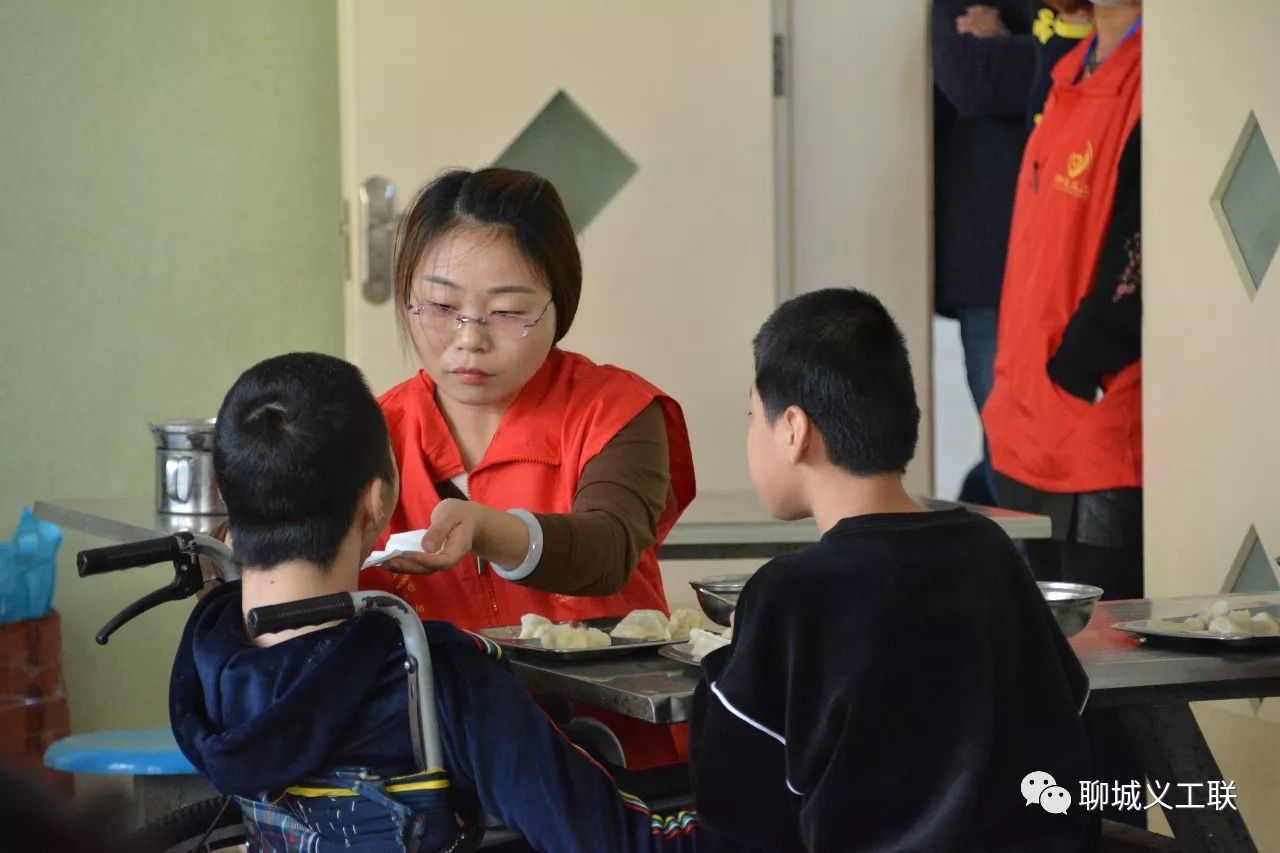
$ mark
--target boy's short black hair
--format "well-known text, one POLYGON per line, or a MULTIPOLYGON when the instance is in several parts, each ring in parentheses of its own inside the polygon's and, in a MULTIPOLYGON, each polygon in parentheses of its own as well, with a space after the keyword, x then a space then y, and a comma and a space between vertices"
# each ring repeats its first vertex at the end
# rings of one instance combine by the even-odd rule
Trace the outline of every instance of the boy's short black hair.
POLYGON ((264 360, 243 373, 229 390, 218 412, 214 441, 214 471, 227 508, 234 551, 243 565, 260 567, 300 558, 326 566, 334 559, 354 517, 361 492, 374 477, 393 482, 395 475, 385 420, 359 369, 339 358, 315 353, 293 353, 264 360))
POLYGON ((822 434, 831 463, 856 475, 904 472, 916 449, 920 417, 905 340, 898 326, 876 297, 855 289, 824 289, 793 298, 776 309, 754 338, 755 385, 770 423, 792 404, 806 412, 822 434))

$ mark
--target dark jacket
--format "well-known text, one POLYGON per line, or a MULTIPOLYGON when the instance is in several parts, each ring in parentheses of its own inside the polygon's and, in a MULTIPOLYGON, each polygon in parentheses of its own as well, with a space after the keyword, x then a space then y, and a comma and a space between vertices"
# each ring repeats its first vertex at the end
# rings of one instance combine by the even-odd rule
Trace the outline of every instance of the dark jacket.
MULTIPOLYGON (((392 620, 374 613, 265 648, 252 646, 242 626, 240 585, 233 582, 207 595, 196 607, 186 627, 174 666, 170 699, 171 722, 180 750, 218 790, 250 798, 278 793, 328 769, 364 767, 383 777, 413 772, 403 646, 399 629, 392 620)), ((521 833, 537 849, 571 851, 696 850, 696 818, 688 811, 669 818, 651 814, 643 802, 619 791, 604 769, 566 739, 518 683, 492 644, 441 622, 426 622, 440 733, 455 804, 460 812, 482 809, 521 833)), ((335 846, 343 846, 342 826, 331 828, 335 846)), ((368 820, 368 808, 354 812, 349 820, 368 820)))
POLYGON ((1064 853, 1097 849, 1098 816, 1076 807, 1064 814, 1048 813, 1027 775, 1053 776, 1056 797, 1078 796, 1081 782, 1095 777, 1090 744, 1079 714, 1087 693, 1087 678, 1010 539, 992 522, 963 510, 872 515, 843 519, 810 547, 772 560, 748 581, 738 601, 732 644, 703 658, 705 681, 696 694, 691 745, 692 777, 702 825, 768 853, 811 851, 1020 851, 1064 853))
POLYGON ((1010 35, 982 39, 957 33, 955 23, 971 0, 933 0, 932 49, 934 79, 935 281, 937 309, 948 316, 958 307, 998 307, 1017 175, 1025 142, 1028 105, 1038 59, 1038 41, 1031 33, 1031 5, 1025 0, 989 0, 998 9, 1010 35))

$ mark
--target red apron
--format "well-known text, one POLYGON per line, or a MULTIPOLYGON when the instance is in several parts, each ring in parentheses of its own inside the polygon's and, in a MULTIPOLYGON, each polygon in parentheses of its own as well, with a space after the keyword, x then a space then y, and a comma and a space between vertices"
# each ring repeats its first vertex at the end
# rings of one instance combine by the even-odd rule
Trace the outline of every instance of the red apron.
MULTIPOLYGON (((453 569, 428 576, 398 575, 377 567, 362 571, 360 588, 389 590, 412 604, 422 618, 445 620, 466 629, 518 624, 522 615, 533 611, 555 621, 621 616, 634 609, 668 610, 655 551, 695 494, 695 478, 687 431, 679 404, 636 375, 616 367, 597 365, 580 355, 554 349, 509 408, 482 460, 468 474, 469 497, 499 511, 516 508, 545 513, 570 512, 583 467, 642 410, 658 399, 666 419, 670 459, 671 487, 666 506, 658 520, 656 544, 642 553, 624 588, 615 595, 580 597, 546 593, 506 581, 489 569, 479 572, 475 556, 469 556, 453 569)), ((428 528, 432 510, 441 499, 434 486, 466 471, 459 451, 434 397, 434 383, 423 371, 380 398, 401 478, 401 498, 379 547, 391 532, 428 528)), ((632 769, 675 763, 687 755, 685 726, 662 728, 592 710, 620 736, 632 769)))
POLYGON ((1119 161, 1127 139, 1141 116, 1141 32, 1124 40, 1089 79, 1074 83, 1089 43, 1083 42, 1055 66, 1053 87, 1042 120, 1029 139, 1018 182, 1000 309, 994 384, 982 414, 994 469, 1018 481, 1046 492, 1074 493, 1142 485, 1141 361, 1103 378, 1105 393, 1097 403, 1083 402, 1055 385, 1046 368, 1082 298, 1091 290, 1104 237, 1110 224, 1119 161))

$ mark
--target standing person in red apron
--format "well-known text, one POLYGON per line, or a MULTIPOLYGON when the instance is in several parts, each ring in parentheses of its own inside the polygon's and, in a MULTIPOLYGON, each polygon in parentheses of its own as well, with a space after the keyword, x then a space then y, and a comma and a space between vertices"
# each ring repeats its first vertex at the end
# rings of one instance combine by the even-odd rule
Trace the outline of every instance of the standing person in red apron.
MULTIPOLYGON (((390 590, 413 604, 422 618, 446 620, 466 629, 517 624, 526 612, 557 620, 621 616, 634 609, 668 610, 655 551, 696 492, 688 433, 679 404, 636 374, 556 348, 574 320, 582 284, 581 261, 573 229, 556 189, 546 180, 529 172, 493 169, 448 172, 425 187, 405 214, 395 262, 395 295, 399 322, 418 355, 423 370, 380 398, 402 480, 399 502, 386 534, 427 528, 422 551, 362 572, 361 588, 390 590)), ((686 755, 686 727, 659 727, 589 709, 620 737, 631 770, 675 763, 686 755)))
MULTIPOLYGON (((1090 5, 1096 32, 1057 62, 1042 118, 1029 140, 1019 178, 1001 301, 994 387, 983 411, 1001 506, 1050 516, 1052 538, 1026 545, 1029 566, 1038 580, 1061 580, 1100 586, 1106 599, 1140 598, 1144 595, 1141 322, 1142 300, 1141 210, 1142 4, 1136 0, 1096 0, 1090 5)), ((1142 781, 1144 769, 1114 709, 1094 708, 1086 711, 1099 779, 1142 781)), ((1147 813, 1109 806, 1102 817, 1144 827, 1147 813)), ((1052 0, 1062 13, 1076 13, 1085 5, 1077 0, 1052 0)))

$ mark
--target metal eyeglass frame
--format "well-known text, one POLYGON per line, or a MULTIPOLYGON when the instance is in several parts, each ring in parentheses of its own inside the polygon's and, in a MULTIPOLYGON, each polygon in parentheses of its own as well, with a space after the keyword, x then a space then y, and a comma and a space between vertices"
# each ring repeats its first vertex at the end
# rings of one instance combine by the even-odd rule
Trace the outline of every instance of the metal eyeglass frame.
MULTIPOLYGON (((487 329, 491 327, 491 321, 484 317, 466 315, 460 312, 454 312, 450 309, 456 323, 453 331, 461 330, 466 323, 474 323, 479 327, 487 329)), ((518 340, 528 336, 529 331, 539 325, 554 301, 553 297, 546 304, 536 319, 531 322, 522 324, 520 335, 512 339, 518 340)), ((405 306, 408 313, 416 317, 422 317, 425 312, 432 309, 429 305, 410 305, 405 306)), ((503 335, 494 335, 499 338, 503 335)))

